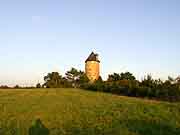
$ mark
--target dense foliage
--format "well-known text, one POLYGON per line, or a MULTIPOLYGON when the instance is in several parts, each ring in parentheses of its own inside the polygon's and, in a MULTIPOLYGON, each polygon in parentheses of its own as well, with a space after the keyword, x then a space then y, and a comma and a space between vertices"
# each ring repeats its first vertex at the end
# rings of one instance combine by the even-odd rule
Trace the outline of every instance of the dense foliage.
POLYGON ((153 79, 151 75, 148 75, 141 81, 136 80, 134 76, 130 73, 128 72, 126 73, 122 73, 126 76, 122 77, 120 75, 116 73, 109 75, 109 77, 107 81, 101 81, 97 80, 97 81, 93 83, 89 83, 85 85, 84 89, 107 92, 115 94, 128 96, 139 97, 154 99, 160 100, 173 101, 180 101, 180 78, 173 79, 170 77, 168 77, 168 80, 167 80, 163 82, 163 81, 159 79, 157 80, 153 79), (125 75, 131 75, 131 77, 129 77, 133 79, 128 79, 126 78, 130 78, 125 75))
POLYGON ((68 87, 81 88, 94 91, 108 92, 109 93, 128 96, 136 97, 140 97, 153 99, 171 101, 180 101, 180 76, 175 79, 171 78, 173 77, 168 77, 168 80, 163 81, 160 79, 155 79, 150 75, 145 76, 141 81, 136 80, 135 76, 131 73, 130 72, 120 73, 114 73, 109 75, 107 80, 103 81, 101 77, 93 83, 90 83, 85 73, 74 68, 72 68, 72 69, 66 72, 65 77, 60 76, 58 73, 54 72, 50 73, 46 76, 44 78, 45 82, 44 86, 47 88, 53 88, 68 87))
MULTIPOLYGON (((46 88, 65 88, 69 87, 78 88, 82 87, 82 85, 89 82, 89 80, 85 74, 85 73, 74 68, 72 68, 72 69, 66 72, 65 77, 63 77, 57 72, 48 73, 48 75, 44 77, 44 79, 45 83, 42 86, 46 88)), ((38 88, 39 84, 38 83, 36 87, 38 88)))
MULTIPOLYGON (((65 77, 63 77, 56 72, 49 73, 48 75, 44 77, 45 82, 42 87, 51 88, 57 88, 66 87, 81 88, 89 90, 97 91, 106 92, 114 94, 129 96, 136 97, 140 97, 153 99, 171 101, 180 101, 180 76, 175 79, 171 78, 173 77, 168 77, 168 80, 163 81, 160 79, 155 79, 150 75, 145 76, 141 81, 136 80, 135 76, 132 73, 128 72, 117 74, 119 73, 114 73, 109 75, 107 80, 103 81, 101 77, 93 83, 90 83, 85 73, 74 68, 72 68, 72 69, 66 72, 65 77)), ((41 84, 37 84, 37 88, 39 88, 41 84)))
POLYGON ((48 73, 48 75, 44 77, 45 84, 44 82, 43 87, 48 88, 58 88, 69 87, 70 86, 70 82, 67 81, 66 78, 62 77, 58 72, 51 72, 53 73, 48 73))

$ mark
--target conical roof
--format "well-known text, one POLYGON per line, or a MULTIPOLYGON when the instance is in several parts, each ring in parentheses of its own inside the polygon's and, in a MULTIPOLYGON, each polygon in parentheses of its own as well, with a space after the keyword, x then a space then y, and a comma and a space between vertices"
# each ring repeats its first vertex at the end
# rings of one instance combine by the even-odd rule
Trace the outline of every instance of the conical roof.
POLYGON ((95 54, 93 51, 86 60, 85 62, 92 61, 100 62, 98 58, 98 54, 95 54))

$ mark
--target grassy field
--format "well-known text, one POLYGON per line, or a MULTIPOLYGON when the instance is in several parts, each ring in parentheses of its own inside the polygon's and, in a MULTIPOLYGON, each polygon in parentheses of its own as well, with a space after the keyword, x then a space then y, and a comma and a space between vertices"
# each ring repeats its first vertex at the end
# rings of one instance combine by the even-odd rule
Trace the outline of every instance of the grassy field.
POLYGON ((83 90, 75 89, 36 89, 32 90, 0 90, 0 135, 28 135, 28 131, 32 124, 36 119, 40 119, 45 126, 49 129, 51 135, 121 135, 180 135, 180 103, 172 103, 153 101, 134 98, 124 97, 109 94, 92 92, 83 90))

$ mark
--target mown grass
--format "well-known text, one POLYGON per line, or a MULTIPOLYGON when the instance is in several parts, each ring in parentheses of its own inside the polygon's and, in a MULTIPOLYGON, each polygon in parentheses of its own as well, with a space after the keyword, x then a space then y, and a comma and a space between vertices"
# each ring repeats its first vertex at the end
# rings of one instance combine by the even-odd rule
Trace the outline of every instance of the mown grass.
POLYGON ((180 135, 180 103, 173 103, 153 101, 134 98, 124 97, 108 94, 88 91, 76 89, 35 89, 33 90, 0 90, 0 135, 28 135, 28 130, 31 126, 33 121, 39 118, 42 122, 49 130, 51 135, 113 135, 180 135))

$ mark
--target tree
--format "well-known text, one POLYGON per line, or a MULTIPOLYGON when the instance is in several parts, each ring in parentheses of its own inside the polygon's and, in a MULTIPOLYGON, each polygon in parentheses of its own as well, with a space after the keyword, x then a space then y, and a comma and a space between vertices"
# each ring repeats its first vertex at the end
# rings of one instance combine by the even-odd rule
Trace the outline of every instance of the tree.
POLYGON ((178 76, 175 80, 177 84, 180 84, 180 76, 178 76))
POLYGON ((98 80, 95 81, 94 84, 96 88, 97 91, 104 91, 105 86, 101 76, 99 76, 98 80))
POLYGON ((39 82, 36 86, 36 88, 41 88, 41 84, 39 82))
POLYGON ((151 75, 147 75, 146 78, 145 76, 141 83, 142 86, 144 86, 152 88, 156 85, 153 84, 155 84, 153 79, 151 75))
POLYGON ((89 81, 89 80, 85 73, 83 73, 85 72, 81 73, 77 81, 78 84, 82 84, 90 82, 89 81))
POLYGON ((48 73, 48 75, 44 77, 44 80, 45 82, 43 86, 45 86, 47 88, 58 88, 63 87, 63 81, 64 81, 61 75, 57 72, 51 72, 53 73, 48 73))
POLYGON ((129 72, 124 72, 126 73, 117 74, 119 73, 114 73, 109 75, 108 77, 108 81, 113 81, 126 80, 131 80, 129 81, 133 80, 137 80, 136 79, 133 75, 133 74, 129 72))
POLYGON ((121 80, 121 78, 119 74, 118 73, 114 73, 109 75, 108 76, 108 81, 112 81, 110 82, 115 81, 121 80))
POLYGON ((168 75, 168 79, 167 82, 168 80, 171 84, 174 83, 175 79, 169 76, 168 75))
POLYGON ((78 69, 72 68, 71 69, 71 70, 66 72, 65 75, 66 75, 66 79, 71 82, 74 82, 78 79, 81 72, 81 71, 76 70, 78 69))
POLYGON ((15 89, 19 89, 21 87, 19 85, 15 85, 14 87, 15 89))
POLYGON ((0 88, 3 89, 8 89, 10 88, 6 85, 1 85, 0 88))
POLYGON ((71 83, 72 87, 81 87, 84 83, 88 83, 89 81, 88 77, 86 75, 83 71, 75 69, 76 68, 71 68, 71 70, 66 72, 65 76, 66 75, 65 79, 66 77, 67 81, 71 83))
POLYGON ((129 72, 124 72, 126 73, 121 73, 120 76, 120 80, 135 80, 136 79, 133 75, 133 74, 129 72))

